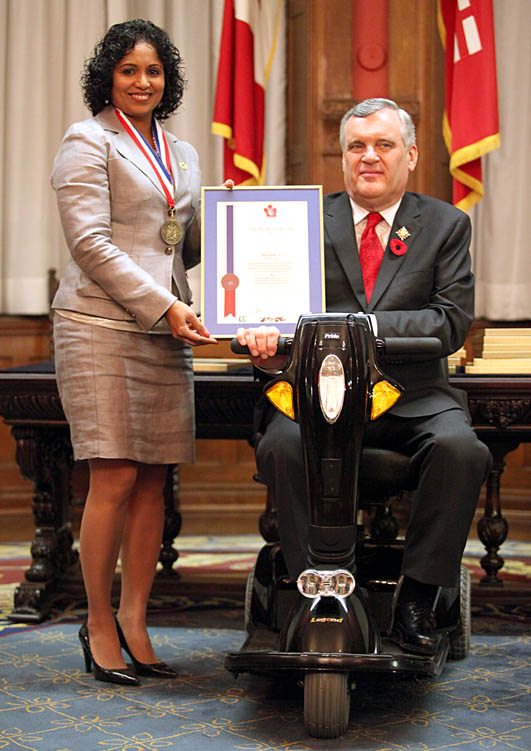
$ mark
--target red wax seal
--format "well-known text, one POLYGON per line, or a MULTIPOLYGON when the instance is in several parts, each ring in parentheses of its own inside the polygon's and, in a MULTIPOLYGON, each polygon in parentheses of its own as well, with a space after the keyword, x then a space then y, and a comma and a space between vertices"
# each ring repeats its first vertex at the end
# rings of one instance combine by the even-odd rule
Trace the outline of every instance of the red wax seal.
POLYGON ((221 279, 221 286, 227 291, 232 291, 236 289, 239 285, 239 278, 234 273, 229 273, 224 275, 221 279))

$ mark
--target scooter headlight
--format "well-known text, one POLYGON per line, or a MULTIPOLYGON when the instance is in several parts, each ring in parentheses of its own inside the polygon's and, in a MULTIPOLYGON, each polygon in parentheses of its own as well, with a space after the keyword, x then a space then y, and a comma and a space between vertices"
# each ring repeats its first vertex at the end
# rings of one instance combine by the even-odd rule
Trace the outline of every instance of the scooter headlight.
POLYGON ((336 422, 341 412, 343 406, 345 393, 345 377, 343 365, 339 357, 334 354, 329 354, 324 358, 319 371, 318 390, 321 410, 327 422, 332 424, 336 422))
POLYGON ((293 388, 287 381, 277 381, 265 391, 266 395, 275 407, 281 412, 294 421, 295 417, 293 402, 293 388))
POLYGON ((320 571, 308 569, 302 572, 297 579, 297 586, 300 593, 306 597, 310 598, 323 597, 337 597, 341 598, 348 597, 353 591, 355 587, 355 578, 348 570, 320 571))
POLYGON ((375 420, 394 406, 401 395, 401 391, 387 381, 381 380, 374 385, 371 395, 371 420, 375 420))

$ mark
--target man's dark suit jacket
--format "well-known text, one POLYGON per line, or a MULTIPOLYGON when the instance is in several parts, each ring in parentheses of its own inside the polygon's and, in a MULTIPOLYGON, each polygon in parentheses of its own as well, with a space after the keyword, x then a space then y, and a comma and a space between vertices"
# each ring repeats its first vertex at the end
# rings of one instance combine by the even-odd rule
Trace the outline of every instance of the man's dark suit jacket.
POLYGON ((419 417, 458 407, 466 409, 466 396, 448 385, 446 356, 458 350, 463 344, 473 317, 473 277, 470 267, 469 247, 471 232, 470 220, 466 214, 445 202, 418 193, 406 192, 398 209, 371 298, 367 305, 353 222, 351 203, 345 191, 324 196, 324 224, 326 291, 326 307, 329 312, 367 312, 375 315, 380 337, 435 336, 441 340, 443 358, 418 363, 385 363, 384 370, 390 376, 394 376, 405 388, 405 393, 391 412, 397 416, 419 417), (410 233, 404 241, 408 249, 404 255, 395 255, 390 248, 391 240, 398 239, 397 230, 404 228, 410 233))

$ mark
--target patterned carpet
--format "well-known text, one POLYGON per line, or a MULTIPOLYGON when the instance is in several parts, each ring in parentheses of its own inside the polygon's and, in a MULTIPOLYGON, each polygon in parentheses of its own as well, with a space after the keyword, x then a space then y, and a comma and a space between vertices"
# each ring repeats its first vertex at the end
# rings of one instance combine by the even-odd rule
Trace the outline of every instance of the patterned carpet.
POLYGON ((154 628, 152 634, 159 656, 180 668, 180 677, 172 682, 143 679, 141 687, 124 688, 98 682, 83 672, 76 625, 58 625, 36 630, 27 630, 0 640, 0 748, 39 751, 71 751, 86 750, 131 751, 162 749, 186 751, 243 749, 249 751, 311 751, 319 749, 356 749, 360 751, 486 751, 528 751, 531 747, 531 680, 530 637, 474 636, 471 654, 464 662, 448 663, 439 680, 393 680, 388 677, 359 682, 352 699, 350 727, 344 738, 328 741, 307 738, 302 719, 302 695, 295 687, 256 676, 241 676, 236 682, 223 666, 224 654, 241 646, 242 632, 233 628, 154 628))
MULTIPOLYGON (((240 676, 237 681, 222 667, 226 652, 239 649, 244 639, 242 617, 243 582, 260 544, 259 537, 243 538, 183 538, 179 541, 181 581, 187 583, 213 581, 215 585, 195 598, 187 585, 187 595, 152 598, 149 611, 150 631, 159 656, 179 668, 179 678, 171 682, 144 678, 140 687, 124 688, 99 682, 84 672, 77 631, 85 612, 81 602, 54 613, 53 619, 35 627, 9 623, 5 618, 11 607, 13 590, 27 565, 27 545, 0 546, 0 749, 36 751, 114 751, 175 750, 316 751, 323 749, 355 749, 361 751, 528 751, 531 747, 531 612, 527 593, 531 592, 531 545, 510 542, 504 546, 505 570, 521 594, 515 605, 499 597, 493 603, 482 597, 474 607, 472 650, 466 661, 448 663, 439 679, 363 678, 352 697, 349 731, 343 738, 331 741, 308 738, 303 725, 301 690, 286 681, 275 682, 262 676, 240 676), (234 584, 225 595, 218 583, 230 580, 234 584)), ((481 548, 471 543, 465 560, 477 582, 481 548)))

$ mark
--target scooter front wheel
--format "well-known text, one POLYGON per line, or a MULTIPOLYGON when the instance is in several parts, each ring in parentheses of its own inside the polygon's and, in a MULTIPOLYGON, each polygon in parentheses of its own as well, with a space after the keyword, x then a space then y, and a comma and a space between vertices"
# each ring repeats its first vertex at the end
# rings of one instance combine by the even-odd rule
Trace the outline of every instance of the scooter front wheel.
POLYGON ((335 673, 331 672, 306 672, 304 680, 304 721, 307 732, 313 737, 320 738, 336 738, 341 736, 347 731, 349 723, 350 703, 349 676, 348 672, 335 673))

